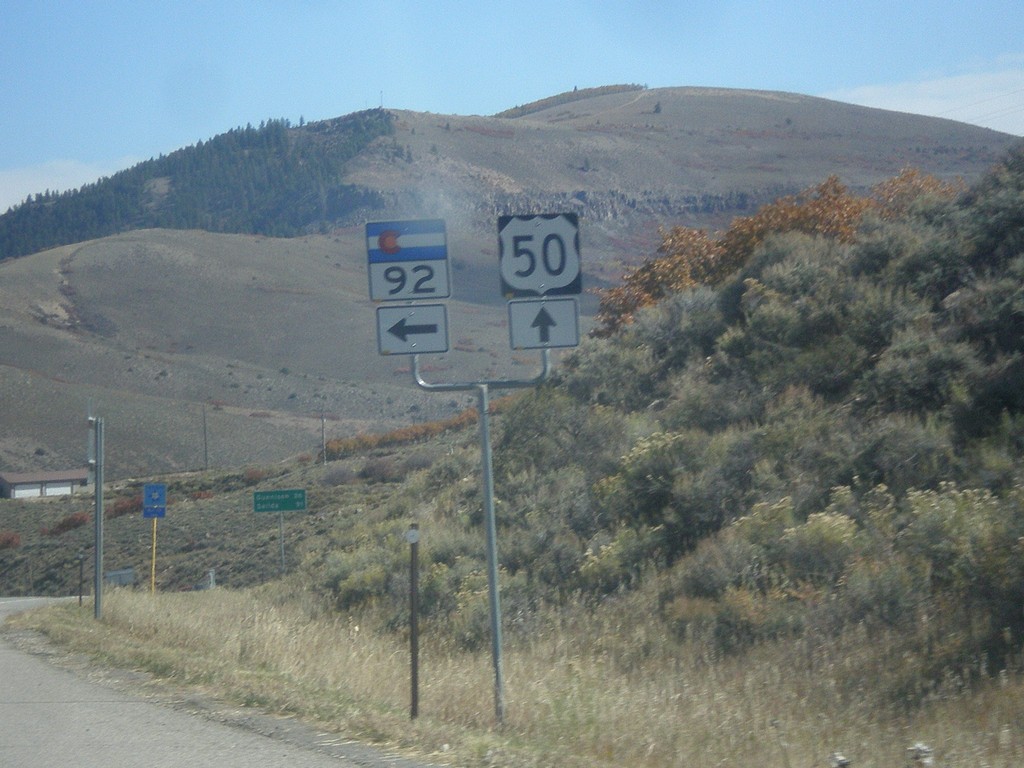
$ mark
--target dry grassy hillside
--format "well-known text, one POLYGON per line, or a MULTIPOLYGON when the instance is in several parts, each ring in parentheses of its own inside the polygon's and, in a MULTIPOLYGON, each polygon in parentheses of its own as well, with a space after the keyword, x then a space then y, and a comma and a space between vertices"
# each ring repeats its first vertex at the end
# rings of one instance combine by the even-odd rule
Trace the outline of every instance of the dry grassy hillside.
MULTIPOLYGON (((779 195, 806 189, 834 173, 854 189, 866 188, 910 165, 943 178, 977 179, 1014 141, 1013 137, 953 122, 856 107, 795 94, 688 88, 580 92, 513 111, 518 116, 488 117, 395 112, 394 135, 380 138, 347 165, 343 183, 380 192, 381 208, 354 211, 326 233, 291 239, 160 230, 130 232, 0 263, 0 468, 15 471, 66 468, 83 460, 87 408, 107 417, 109 467, 112 477, 272 461, 320 449, 321 412, 327 415, 328 439, 449 414, 466 399, 421 392, 410 382, 406 361, 377 355, 374 310, 367 298, 363 222, 439 216, 447 221, 453 290, 449 308, 451 353, 429 358, 429 374, 442 381, 529 375, 536 358, 510 352, 505 313, 498 288, 495 222, 499 213, 573 210, 581 214, 585 290, 613 284, 627 266, 655 252, 659 227, 679 224, 717 228, 779 195)), ((595 309, 594 295, 585 294, 583 316, 595 309)))
MULTIPOLYGON (((429 395, 413 387, 406 358, 387 358, 377 355, 375 310, 368 299, 359 232, 347 231, 331 236, 286 240, 154 230, 126 234, 8 262, 0 266, 0 402, 5 426, 0 437, 0 466, 21 470, 74 466, 84 459, 86 409, 106 417, 109 471, 115 476, 198 468, 270 462, 303 453, 317 454, 321 443, 321 413, 325 414, 327 439, 448 415, 463 403, 458 397, 429 395)), ((533 359, 511 356, 502 308, 455 300, 450 304, 452 352, 430 361, 430 375, 445 377, 516 374, 533 359)))

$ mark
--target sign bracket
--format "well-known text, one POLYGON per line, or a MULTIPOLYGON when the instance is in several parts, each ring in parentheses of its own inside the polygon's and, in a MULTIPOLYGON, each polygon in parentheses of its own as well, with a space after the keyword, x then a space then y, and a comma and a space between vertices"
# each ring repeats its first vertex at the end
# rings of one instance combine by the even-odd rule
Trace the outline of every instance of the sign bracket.
POLYGON ((425 380, 420 373, 419 354, 412 354, 412 373, 416 384, 423 390, 448 392, 455 391, 469 391, 484 386, 496 389, 528 388, 543 383, 548 377, 550 373, 550 350, 545 347, 542 351, 542 370, 533 378, 526 380, 489 380, 473 382, 432 383, 425 380))

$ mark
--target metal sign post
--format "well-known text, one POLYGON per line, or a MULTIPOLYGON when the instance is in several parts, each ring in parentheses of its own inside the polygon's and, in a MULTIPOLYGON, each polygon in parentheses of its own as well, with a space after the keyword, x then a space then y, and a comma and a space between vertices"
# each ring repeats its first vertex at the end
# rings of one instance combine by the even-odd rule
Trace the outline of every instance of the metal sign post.
POLYGON ((489 420, 489 389, 494 388, 526 388, 538 385, 547 379, 550 372, 550 354, 548 349, 542 349, 542 371, 530 380, 498 380, 458 383, 431 383, 423 379, 420 373, 418 355, 412 355, 413 378, 419 387, 426 390, 446 392, 476 390, 478 395, 479 425, 488 575, 488 585, 494 678, 495 712, 498 723, 503 723, 505 710, 503 673, 500 599, 498 585, 498 567, 492 460, 489 420))
POLYGON ((254 512, 279 512, 280 567, 281 573, 284 574, 286 570, 283 523, 284 511, 306 511, 306 489, 288 489, 284 490, 258 491, 253 492, 253 502, 254 512))
POLYGON ((98 620, 102 618, 103 571, 103 523, 104 509, 103 490, 104 476, 104 424, 102 418, 89 416, 88 421, 91 433, 92 457, 90 461, 93 469, 94 489, 94 544, 95 548, 94 569, 94 618, 98 620))
POLYGON ((156 560, 157 538, 157 519, 155 516, 152 520, 152 534, 151 557, 151 594, 155 594, 156 574, 156 560))
POLYGON ((151 568, 151 594, 155 594, 156 572, 157 520, 165 516, 166 512, 166 500, 167 496, 165 484, 145 484, 143 498, 143 518, 152 518, 152 545, 151 568))
MULTIPOLYGON (((498 219, 499 267, 502 294, 508 299, 526 299, 509 303, 510 336, 512 349, 541 349, 543 369, 533 379, 438 383, 427 382, 420 374, 419 354, 448 352, 447 310, 445 304, 425 304, 421 301, 449 297, 446 230, 442 220, 367 223, 366 230, 370 299, 379 302, 405 302, 405 306, 382 306, 377 309, 378 349, 381 355, 411 354, 414 383, 424 390, 440 392, 476 390, 478 398, 479 423, 494 680, 495 712, 498 723, 503 723, 505 710, 493 473, 489 418, 489 390, 533 387, 546 380, 550 372, 550 349, 578 345, 578 304, 573 296, 581 291, 578 217, 573 213, 520 216, 503 216, 498 219)), ((416 716, 417 701, 414 687, 412 716, 416 716)))

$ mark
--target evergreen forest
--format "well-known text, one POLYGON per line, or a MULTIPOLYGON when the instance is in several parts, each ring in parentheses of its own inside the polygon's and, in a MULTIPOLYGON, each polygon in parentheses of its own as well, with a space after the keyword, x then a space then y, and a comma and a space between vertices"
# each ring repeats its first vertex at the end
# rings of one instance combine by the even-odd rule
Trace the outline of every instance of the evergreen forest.
POLYGON ((0 217, 0 259, 26 255, 60 245, 102 237, 133 229, 162 227, 286 237, 318 230, 360 206, 379 204, 376 193, 341 183, 343 166, 375 138, 392 133, 391 115, 383 109, 376 109, 297 127, 282 118, 231 130, 209 140, 139 164, 75 191, 38 193, 0 217))

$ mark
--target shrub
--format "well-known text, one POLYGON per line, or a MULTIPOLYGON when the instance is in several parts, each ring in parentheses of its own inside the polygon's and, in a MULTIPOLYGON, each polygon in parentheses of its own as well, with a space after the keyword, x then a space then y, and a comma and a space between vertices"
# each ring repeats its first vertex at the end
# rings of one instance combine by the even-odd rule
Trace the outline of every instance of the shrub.
POLYGON ((968 590, 977 583, 988 548, 996 544, 995 540, 1004 526, 1002 503, 988 491, 976 490, 960 490, 946 483, 940 490, 913 491, 907 494, 908 511, 911 517, 910 524, 900 534, 901 549, 926 562, 933 586, 954 588, 959 591, 968 590))
POLYGON ((600 480, 595 489, 598 502, 604 506, 610 519, 629 523, 660 524, 672 501, 673 474, 680 465, 693 461, 700 450, 697 438, 689 439, 682 433, 659 432, 639 440, 623 458, 618 473, 600 480))
POLYGON ((1024 616, 1020 608, 1024 598, 1024 489, 1017 487, 1002 499, 985 490, 958 489, 949 483, 936 490, 910 492, 906 498, 910 521, 898 539, 899 549, 920 564, 929 577, 930 586, 934 592, 946 591, 956 596, 967 611, 980 611, 987 622, 986 630, 978 640, 988 652, 1005 653, 1019 646, 1024 627, 1024 616))
POLYGON ((706 364, 689 366, 673 377, 670 382, 670 398, 661 414, 662 421, 667 429, 678 430, 693 428, 711 432, 723 429, 730 425, 750 423, 759 419, 763 412, 765 401, 770 394, 767 389, 741 374, 724 376, 718 375, 714 369, 723 359, 722 355, 717 355, 706 364))
POLYGON ((928 317, 929 309, 927 305, 904 289, 881 285, 863 279, 856 282, 856 291, 844 308, 843 335, 873 355, 877 355, 890 345, 897 332, 910 325, 928 317))
POLYGON ((967 341, 981 349, 985 360, 991 363, 998 355, 1024 352, 1024 254, 1014 259, 1000 275, 981 279, 945 298, 942 304, 942 315, 945 322, 949 323, 960 339, 967 341))
MULTIPOLYGON (((383 434, 361 434, 350 438, 336 439, 327 442, 326 453, 328 460, 335 460, 351 454, 363 452, 377 448, 409 444, 426 440, 453 430, 459 430, 477 423, 477 413, 475 407, 464 411, 448 419, 411 425, 383 434)), ((490 413, 500 413, 506 409, 515 396, 495 398, 490 404, 490 413)))
POLYGON ((907 287, 915 294, 926 298, 936 305, 972 279, 972 266, 970 262, 968 246, 952 232, 934 228, 928 232, 915 247, 907 250, 897 259, 893 259, 888 266, 889 278, 893 284, 907 287))
POLYGON ((887 219, 902 219, 925 206, 939 204, 953 200, 956 196, 964 191, 963 182, 953 183, 946 182, 912 168, 905 168, 895 177, 872 187, 872 196, 879 204, 878 212, 881 217, 887 219))
POLYGON ((599 335, 612 335, 633 320, 638 310, 660 301, 669 295, 701 285, 719 285, 748 262, 762 242, 774 234, 796 232, 820 236, 846 243, 853 240, 865 212, 877 204, 872 199, 851 195, 834 175, 821 184, 794 196, 783 197, 764 206, 751 217, 737 217, 722 237, 712 240, 705 232, 685 227, 674 227, 663 234, 657 257, 645 262, 624 276, 622 285, 603 292, 597 318, 599 335))
POLYGON ((630 586, 640 575, 644 564, 652 559, 657 543, 656 531, 628 528, 622 528, 610 542, 593 547, 586 554, 585 559, 579 568, 579 584, 584 591, 599 594, 609 594, 620 588, 630 586))
POLYGON ((797 632, 803 625, 799 603, 775 592, 766 593, 744 588, 729 587, 719 600, 681 596, 662 605, 662 615, 671 630, 679 637, 692 639, 708 645, 721 653, 732 653, 740 651, 759 641, 797 632))
POLYGON ((401 566, 396 555, 378 544, 363 546, 357 549, 332 553, 327 560, 325 571, 324 583, 333 596, 336 607, 340 610, 345 611, 388 595, 390 574, 401 572, 401 566))
POLYGON ((114 500, 105 510, 105 517, 110 519, 128 515, 135 513, 141 515, 143 503, 143 498, 141 493, 128 497, 120 497, 114 500))
POLYGON ((603 531, 605 521, 601 519, 592 502, 589 482, 581 469, 574 467, 540 476, 526 471, 502 482, 499 489, 498 524, 511 529, 507 535, 502 535, 502 564, 513 574, 525 573, 537 584, 552 588, 560 592, 564 591, 575 577, 585 551, 585 543, 603 531))
POLYGON ((359 477, 370 482, 389 483, 399 482, 404 476, 403 470, 399 463, 390 457, 377 457, 367 460, 359 472, 359 477))
POLYGON ((476 477, 478 470, 473 460, 479 453, 473 454, 468 451, 458 451, 446 455, 433 464, 426 473, 424 480, 426 488, 431 491, 446 491, 459 484, 463 479, 471 476, 476 477))
POLYGON ((66 516, 60 520, 52 528, 43 528, 42 534, 50 536, 57 536, 88 524, 91 518, 89 514, 85 512, 77 512, 66 516))
POLYGON ((991 268, 999 266, 1024 252, 1024 146, 1018 143, 994 169, 978 184, 963 197, 961 206, 967 217, 962 226, 967 239, 971 244, 973 267, 978 268, 991 268))
POLYGON ((945 342, 932 332, 906 328, 897 334, 892 343, 882 354, 875 368, 865 375, 858 387, 865 402, 887 411, 900 411, 919 413, 938 410, 951 403, 958 387, 979 367, 970 347, 966 344, 945 342))
POLYGON ((328 487, 332 487, 349 484, 355 481, 357 477, 356 472, 348 466, 336 466, 325 472, 321 480, 321 484, 328 487))
POLYGON ((935 417, 921 418, 911 415, 890 414, 864 423, 858 431, 851 455, 853 474, 859 481, 870 486, 885 485, 898 497, 912 489, 936 488, 942 482, 958 478, 962 471, 962 461, 957 455, 952 442, 951 429, 947 424, 935 417))
POLYGON ((252 486, 257 484, 261 481, 266 478, 268 474, 265 470, 257 468, 247 468, 243 474, 243 481, 246 486, 252 486))
POLYGON ((796 582, 806 582, 826 586, 833 585, 843 571, 848 560, 861 549, 856 523, 847 516, 831 512, 811 514, 804 524, 786 529, 779 542, 782 566, 789 578, 796 582))
POLYGON ((866 557, 853 557, 841 577, 839 596, 832 607, 841 624, 853 624, 868 620, 887 626, 905 626, 917 620, 928 598, 920 573, 902 557, 888 557, 881 559, 866 557))
POLYGON ((771 565, 779 562, 780 556, 779 543, 784 532, 796 524, 796 515, 792 500, 787 497, 772 503, 766 502, 757 502, 747 515, 738 519, 729 526, 727 533, 755 545, 765 552, 766 562, 771 565))
POLYGON ((825 507, 831 488, 850 484, 855 476, 856 426, 847 409, 828 403, 801 385, 788 387, 766 408, 764 424, 757 432, 758 471, 754 483, 754 491, 764 494, 788 493, 800 518, 825 507))
POLYGON ((625 417, 608 408, 592 408, 580 404, 558 389, 543 387, 516 400, 501 420, 499 435, 493 446, 496 474, 507 476, 524 470, 550 473, 576 464, 585 456, 584 468, 591 478, 610 471, 628 445, 629 432, 625 417))
POLYGON ((7 549, 14 549, 21 546, 21 540, 20 535, 13 531, 0 531, 0 550, 7 549))
POLYGON ((716 340, 726 328, 717 293, 709 288, 699 287, 672 296, 639 313, 630 335, 635 335, 637 344, 649 349, 662 373, 681 368, 693 358, 705 358, 714 351, 716 340))
POLYGON ((429 453, 425 451, 421 451, 410 454, 403 462, 402 469, 405 474, 428 469, 434 464, 434 457, 429 453))
POLYGON ((676 572, 680 589, 686 594, 693 597, 715 599, 719 598, 731 587, 755 588, 764 585, 766 580, 766 551, 759 546, 738 536, 728 534, 735 533, 727 529, 721 535, 701 542, 697 549, 680 563, 676 572))
POLYGON ((625 410, 635 410, 646 406, 653 399, 658 381, 656 373, 657 363, 649 349, 641 343, 626 342, 613 344, 587 339, 566 360, 560 377, 570 395, 581 402, 615 407, 625 410))

